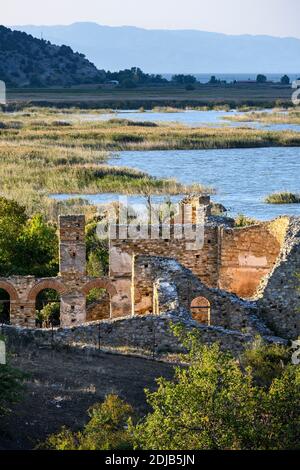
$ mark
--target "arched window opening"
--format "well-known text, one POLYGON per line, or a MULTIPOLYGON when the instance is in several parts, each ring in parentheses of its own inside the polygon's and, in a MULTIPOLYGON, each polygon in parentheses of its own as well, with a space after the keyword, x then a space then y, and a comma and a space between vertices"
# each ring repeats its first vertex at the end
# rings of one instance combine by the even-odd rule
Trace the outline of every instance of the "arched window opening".
POLYGON ((10 324, 10 296, 8 292, 4 289, 0 288, 0 324, 10 324))
POLYGON ((36 323, 38 327, 42 328, 46 328, 55 327, 60 325, 60 294, 54 289, 47 288, 40 291, 36 297, 36 323))
POLYGON ((211 306, 209 301, 204 297, 196 297, 191 303, 191 310, 192 318, 196 321, 202 324, 210 325, 211 323, 211 317, 210 319, 211 311, 211 306))
POLYGON ((95 321, 110 318, 110 296, 106 289, 102 288, 94 287, 89 290, 86 295, 86 320, 87 322, 91 321, 95 321))

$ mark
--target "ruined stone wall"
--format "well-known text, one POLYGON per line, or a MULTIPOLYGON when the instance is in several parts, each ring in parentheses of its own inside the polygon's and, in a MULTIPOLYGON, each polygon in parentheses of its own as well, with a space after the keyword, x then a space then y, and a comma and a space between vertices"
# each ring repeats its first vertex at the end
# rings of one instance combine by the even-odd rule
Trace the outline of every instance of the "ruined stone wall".
POLYGON ((246 298, 252 297, 255 293, 259 285, 262 278, 271 271, 275 263, 280 252, 281 246, 277 238, 271 233, 267 224, 259 224, 261 225, 252 226, 239 229, 223 229, 220 239, 221 246, 220 251, 221 255, 218 287, 224 290, 235 293, 241 297, 246 298))
POLYGON ((218 234, 218 227, 213 226, 205 228, 203 247, 196 249, 189 249, 189 244, 194 243, 194 240, 184 239, 178 239, 171 236, 171 238, 149 239, 129 239, 123 240, 121 239, 111 240, 110 245, 110 253, 111 275, 115 277, 119 272, 123 274, 129 273, 129 269, 132 269, 132 257, 143 255, 166 257, 175 259, 184 266, 189 269, 200 279, 209 286, 216 287, 218 282, 218 251, 219 247, 218 234))
POLYGON ((297 276, 300 272, 300 218, 292 218, 290 221, 281 253, 271 273, 265 277, 262 281, 256 297, 260 314, 265 321, 275 333, 285 338, 296 339, 300 336, 300 293, 299 289, 300 285, 300 280, 297 276))
MULTIPOLYGON (((148 300, 156 297, 156 306, 152 304, 151 309, 154 309, 154 313, 158 314, 168 313, 167 307, 168 303, 165 298, 162 302, 156 292, 160 284, 165 284, 170 293, 169 296, 169 309, 176 310, 178 315, 191 318, 192 314, 190 307, 193 300, 198 297, 204 297, 210 302, 210 324, 213 326, 221 326, 228 329, 248 331, 254 334, 271 335, 272 331, 260 320, 257 308, 256 303, 243 300, 233 294, 214 288, 209 288, 203 283, 189 270, 179 264, 176 260, 165 258, 142 256, 138 256, 135 261, 135 272, 138 273, 138 280, 135 284, 142 299, 143 305, 147 305, 148 300), (144 287, 141 291, 140 284, 144 287), (143 274, 143 280, 140 279, 143 274), (148 294, 145 298, 145 293, 148 294)), ((140 314, 144 312, 140 310, 141 300, 140 303, 135 305, 135 313, 140 314)), ((164 296, 163 291, 159 294, 164 296)))
MULTIPOLYGON (((262 278, 272 270, 279 255, 286 229, 286 222, 274 224, 264 224, 236 229, 210 224, 205 225, 203 248, 189 250, 190 241, 186 239, 167 238, 149 239, 128 239, 111 240, 110 249, 110 259, 113 266, 111 270, 112 275, 125 274, 130 277, 134 257, 145 255, 172 258, 191 271, 205 284, 209 287, 219 288, 235 294, 243 298, 250 298, 254 296, 260 284, 262 278)), ((135 313, 151 313, 151 303, 149 293, 151 289, 151 284, 147 278, 147 273, 141 266, 137 266, 134 276, 134 290, 135 313)))
MULTIPOLYGON (((245 347, 255 339, 252 335, 234 331, 226 330, 220 327, 211 327, 200 325, 193 321, 183 321, 171 315, 154 316, 150 315, 141 317, 135 317, 96 322, 67 328, 55 328, 54 330, 36 329, 8 326, 0 327, 0 333, 4 334, 13 348, 20 348, 33 346, 44 347, 71 347, 96 349, 107 348, 121 348, 123 352, 128 348, 146 353, 155 354, 170 352, 182 352, 182 346, 179 341, 170 330, 170 323, 175 324, 179 322, 188 330, 195 329, 201 333, 201 339, 203 343, 210 344, 218 342, 223 350, 238 354, 243 351, 245 347)), ((278 338, 264 337, 267 342, 285 343, 278 338)))
POLYGON ((88 322, 111 318, 109 317, 111 316, 110 307, 110 297, 108 293, 105 293, 102 297, 101 299, 97 300, 86 307, 86 321, 88 322))

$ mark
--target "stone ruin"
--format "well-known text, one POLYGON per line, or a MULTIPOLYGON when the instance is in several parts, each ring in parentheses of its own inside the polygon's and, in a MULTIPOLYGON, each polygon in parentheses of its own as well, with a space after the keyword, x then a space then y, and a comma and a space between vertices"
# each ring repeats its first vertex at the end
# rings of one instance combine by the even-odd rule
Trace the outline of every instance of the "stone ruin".
POLYGON ((109 239, 109 277, 95 278, 86 275, 85 216, 59 216, 59 247, 60 271, 57 277, 38 279, 32 276, 15 276, 0 279, 0 287, 10 295, 10 325, 36 328, 35 305, 37 295, 44 289, 54 289, 60 294, 60 327, 80 327, 93 321, 113 322, 117 319, 131 321, 140 317, 162 317, 169 314, 179 319, 208 328, 221 328, 233 332, 269 337, 276 336, 286 339, 296 339, 300 334, 300 295, 297 275, 300 271, 300 217, 281 217, 274 220, 240 228, 234 227, 232 219, 211 215, 211 203, 209 197, 199 197, 188 200, 190 210, 185 213, 185 220, 171 220, 169 236, 167 238, 162 226, 150 227, 157 230, 157 236, 146 238, 142 236, 128 237, 129 226, 116 225, 119 236, 109 239), (190 249, 192 242, 183 232, 181 238, 175 235, 177 229, 188 225, 200 231, 199 218, 200 210, 204 217, 203 247, 190 249), (105 290, 107 295, 93 305, 86 306, 86 296, 94 287, 105 290))

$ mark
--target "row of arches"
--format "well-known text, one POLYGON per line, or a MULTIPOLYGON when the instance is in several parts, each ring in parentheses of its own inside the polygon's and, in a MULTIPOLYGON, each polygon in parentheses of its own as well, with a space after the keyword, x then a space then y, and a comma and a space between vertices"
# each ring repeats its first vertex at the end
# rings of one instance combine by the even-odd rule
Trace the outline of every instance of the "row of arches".
POLYGON ((36 326, 40 327, 59 326, 60 322, 61 304, 63 296, 67 295, 69 297, 83 296, 85 300, 85 309, 88 310, 90 305, 93 304, 93 315, 99 315, 99 317, 107 318, 110 312, 109 308, 110 302, 110 298, 116 294, 116 289, 108 279, 92 279, 76 289, 70 291, 60 280, 50 279, 41 280, 30 289, 27 295, 20 297, 15 287, 7 281, 0 281, 0 323, 12 323, 13 310, 18 311, 18 315, 22 314, 22 309, 31 308, 35 313, 35 320, 36 326), (105 309, 105 313, 100 311, 105 309))

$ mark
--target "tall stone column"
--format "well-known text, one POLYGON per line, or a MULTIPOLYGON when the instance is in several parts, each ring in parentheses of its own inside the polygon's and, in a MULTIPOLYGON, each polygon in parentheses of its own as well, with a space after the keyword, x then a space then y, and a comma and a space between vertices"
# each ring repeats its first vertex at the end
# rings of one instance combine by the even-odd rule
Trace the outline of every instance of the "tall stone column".
POLYGON ((60 275, 69 277, 70 275, 83 276, 86 274, 86 255, 85 232, 85 216, 59 216, 59 230, 60 234, 59 253, 60 275))
POLYGON ((85 232, 85 217, 80 215, 78 216, 60 216, 59 221, 60 240, 59 247, 59 253, 60 275, 63 279, 64 285, 70 288, 68 295, 62 295, 61 300, 61 326, 69 326, 79 324, 86 321, 86 309, 85 296, 80 292, 80 288, 82 277, 86 275, 86 255, 85 232), (78 290, 75 288, 78 284, 78 290))

